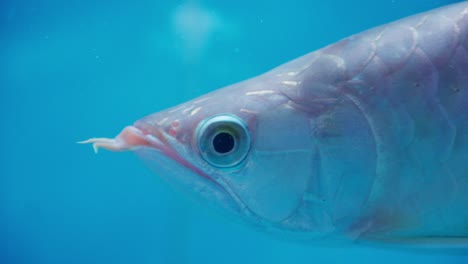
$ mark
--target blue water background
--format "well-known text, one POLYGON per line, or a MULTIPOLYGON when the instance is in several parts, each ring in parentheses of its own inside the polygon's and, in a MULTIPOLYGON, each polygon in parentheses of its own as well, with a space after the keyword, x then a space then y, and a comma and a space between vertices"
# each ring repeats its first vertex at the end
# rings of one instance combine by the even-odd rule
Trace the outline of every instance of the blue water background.
POLYGON ((353 33, 412 14, 446 4, 453 1, 412 0, 320 1, 146 1, 66 1, 2 0, 0 4, 0 140, 0 263, 237 263, 468 263, 467 257, 460 255, 374 248, 318 247, 276 239, 224 218, 187 198, 167 185, 149 170, 131 153, 102 153, 94 155, 90 146, 79 145, 74 142, 96 136, 114 136, 125 126, 142 117, 226 85, 261 73, 279 64, 338 40, 353 33))

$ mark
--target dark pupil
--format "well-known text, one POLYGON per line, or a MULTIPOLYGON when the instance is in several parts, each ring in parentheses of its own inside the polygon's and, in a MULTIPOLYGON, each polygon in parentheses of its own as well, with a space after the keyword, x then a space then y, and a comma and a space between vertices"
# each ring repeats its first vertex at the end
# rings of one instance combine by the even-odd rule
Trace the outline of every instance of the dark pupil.
POLYGON ((224 132, 221 132, 214 137, 213 142, 213 146, 216 152, 224 154, 230 151, 234 148, 234 139, 232 135, 228 133, 224 132))

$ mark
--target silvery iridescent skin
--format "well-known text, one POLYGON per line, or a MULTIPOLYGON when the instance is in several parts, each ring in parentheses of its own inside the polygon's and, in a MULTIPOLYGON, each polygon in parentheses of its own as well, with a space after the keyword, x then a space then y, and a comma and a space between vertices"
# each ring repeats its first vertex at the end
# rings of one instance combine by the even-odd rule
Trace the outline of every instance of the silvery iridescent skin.
POLYGON ((147 116, 126 128, 114 139, 95 138, 84 142, 112 150, 133 150, 147 160, 158 174, 259 227, 309 237, 329 237, 346 240, 414 241, 423 242, 427 240, 456 241, 468 237, 468 2, 463 2, 417 15, 358 34, 294 60, 257 77, 218 90, 173 108, 147 116), (202 158, 196 142, 196 127, 203 121, 218 115, 236 116, 246 124, 252 143, 244 160, 234 167, 220 168, 212 165, 202 158))

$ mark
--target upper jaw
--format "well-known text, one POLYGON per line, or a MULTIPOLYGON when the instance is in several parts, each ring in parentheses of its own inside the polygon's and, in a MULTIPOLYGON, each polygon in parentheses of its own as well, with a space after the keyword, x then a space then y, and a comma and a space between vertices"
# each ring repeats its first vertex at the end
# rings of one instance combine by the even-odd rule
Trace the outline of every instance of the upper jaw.
POLYGON ((152 135, 143 130, 137 127, 133 126, 127 126, 114 138, 91 138, 87 140, 79 142, 77 143, 84 144, 92 144, 95 152, 97 153, 100 148, 112 151, 130 151, 138 149, 144 147, 149 147, 157 149, 165 154, 170 156, 173 158, 179 158, 172 156, 176 153, 169 142, 167 136, 163 135, 165 134, 159 130, 154 130, 152 135))

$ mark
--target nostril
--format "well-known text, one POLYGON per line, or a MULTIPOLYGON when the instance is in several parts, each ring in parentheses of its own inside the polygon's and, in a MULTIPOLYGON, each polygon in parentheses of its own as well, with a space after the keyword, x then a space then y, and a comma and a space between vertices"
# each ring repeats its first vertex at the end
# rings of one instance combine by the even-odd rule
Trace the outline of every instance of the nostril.
POLYGON ((169 132, 168 130, 169 135, 172 135, 170 136, 175 137, 177 134, 177 129, 173 127, 169 128, 169 132))
POLYGON ((180 121, 178 120, 174 120, 171 124, 168 131, 169 135, 172 135, 170 136, 175 137, 177 134, 179 129, 180 123, 180 121))

